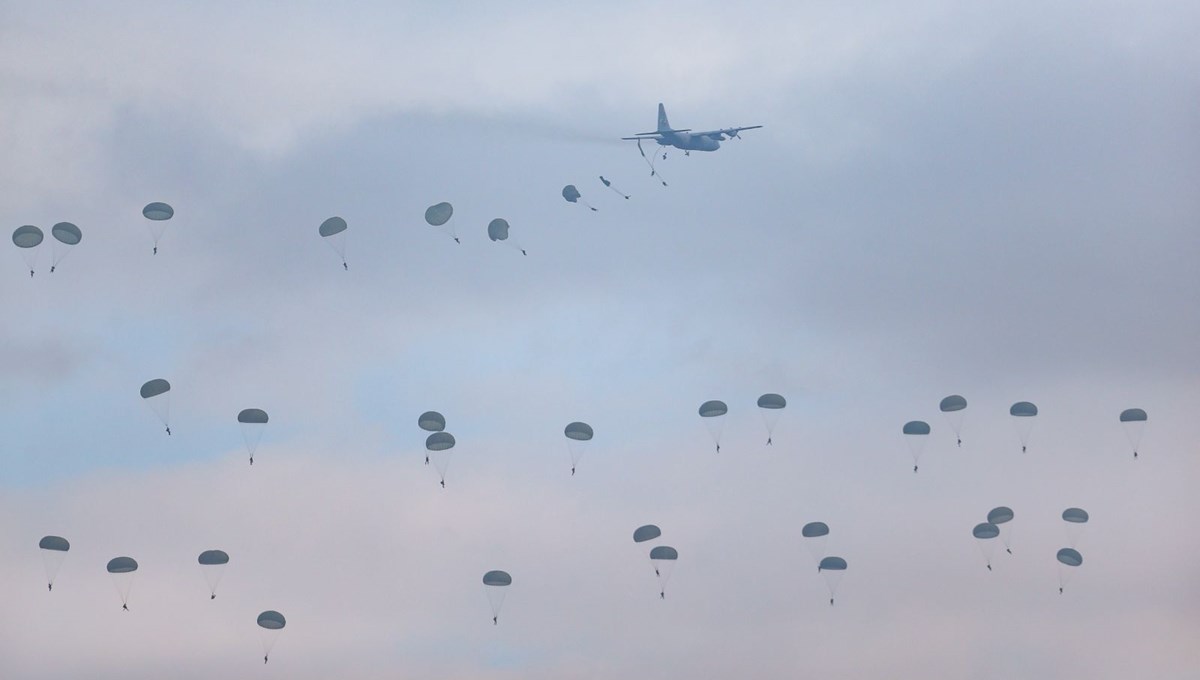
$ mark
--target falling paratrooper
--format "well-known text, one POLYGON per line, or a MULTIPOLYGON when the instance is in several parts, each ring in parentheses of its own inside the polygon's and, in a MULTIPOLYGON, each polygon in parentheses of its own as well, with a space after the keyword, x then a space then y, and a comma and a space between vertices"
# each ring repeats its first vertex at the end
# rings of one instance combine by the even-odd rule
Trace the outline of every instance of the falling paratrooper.
POLYGON ((575 185, 568 185, 564 186, 561 193, 563 197, 568 203, 581 204, 587 207, 592 211, 597 211, 598 209, 591 205, 585 200, 583 200, 581 194, 575 186, 575 185))

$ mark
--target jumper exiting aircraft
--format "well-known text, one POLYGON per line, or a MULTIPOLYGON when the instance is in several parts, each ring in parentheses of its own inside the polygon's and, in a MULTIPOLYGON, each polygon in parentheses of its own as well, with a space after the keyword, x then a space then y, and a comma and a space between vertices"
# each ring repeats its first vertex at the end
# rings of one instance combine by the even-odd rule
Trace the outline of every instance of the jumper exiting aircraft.
MULTIPOLYGON (((714 151, 720 148, 720 142, 729 139, 740 138, 739 133, 746 130, 761 128, 761 125, 728 128, 699 132, 693 132, 690 128, 682 129, 671 129, 663 104, 659 102, 657 131, 652 132, 638 133, 633 136, 620 139, 630 141, 636 141, 641 155, 646 159, 646 154, 641 145, 642 140, 652 140, 662 147, 670 146, 683 150, 686 155, 690 155, 690 151, 714 151)), ((658 176, 652 161, 647 158, 647 162, 650 166, 652 176, 658 176)), ((665 187, 667 183, 659 176, 660 180, 665 187)), ((663 158, 667 156, 664 151, 663 158)))

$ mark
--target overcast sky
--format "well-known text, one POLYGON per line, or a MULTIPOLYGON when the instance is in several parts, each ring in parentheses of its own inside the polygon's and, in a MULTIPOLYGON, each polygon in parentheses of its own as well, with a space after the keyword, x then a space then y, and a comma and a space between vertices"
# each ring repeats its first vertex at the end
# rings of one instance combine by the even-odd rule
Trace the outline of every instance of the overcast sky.
POLYGON ((1196 515, 1200 393, 1200 135, 1197 130, 1200 10, 1191 3, 768 3, 440 4, 360 3, 349 9, 287 3, 0 3, 0 209, 9 230, 33 224, 47 232, 32 276, 11 242, 1 268, 0 571, 9 612, 0 619, 0 677, 25 678, 574 678, 882 677, 943 679, 1192 677, 1200 664, 1200 545, 1186 523, 1196 515), (657 158, 664 188, 624 136, 652 129, 660 100, 677 128, 763 125, 713 152, 657 158), (799 533, 810 520, 830 524, 828 551, 849 561, 834 607, 799 533), (443 490, 425 455, 417 415, 438 409, 457 440, 443 490), (1013 507, 1012 556, 998 550, 989 573, 971 530, 997 504, 1013 507), (634 528, 650 522, 681 555, 664 597, 634 528), (1059 513, 1073 505, 1092 515, 1063 595, 1055 553, 1069 542, 1059 513), (251 468, 235 414, 253 406, 271 414, 251 468), (172 383, 169 438, 137 388, 159 376, 172 383), (73 545, 49 594, 37 543, 47 533, 73 545), (104 566, 118 554, 139 560, 126 614, 104 566), (562 427, 580 419, 597 432, 573 477, 562 427), (52 224, 75 222, 84 239, 50 274, 52 224), (514 576, 495 627, 480 576, 496 568, 514 576), (232 556, 212 601, 195 556, 216 547, 232 556), (288 617, 266 667, 255 616, 268 608, 288 617), (710 398, 728 402, 719 455, 696 409, 710 398), (141 208, 153 200, 175 206, 156 254, 141 208), (1008 407, 1025 399, 1040 407, 1024 456, 1008 407), (968 398, 960 450, 937 402, 954 392, 968 398), (1136 461, 1117 414, 1134 406, 1150 414, 1136 461), (347 219, 346 269, 316 228, 334 214, 347 219), (755 398, 769 391, 787 397, 771 447, 755 398), (911 419, 933 426, 917 472, 900 428, 911 419), (426 206, 449 200, 460 244, 422 220, 426 206), (486 224, 503 216, 521 251, 488 241, 486 224), (597 211, 561 199, 570 182, 597 211))

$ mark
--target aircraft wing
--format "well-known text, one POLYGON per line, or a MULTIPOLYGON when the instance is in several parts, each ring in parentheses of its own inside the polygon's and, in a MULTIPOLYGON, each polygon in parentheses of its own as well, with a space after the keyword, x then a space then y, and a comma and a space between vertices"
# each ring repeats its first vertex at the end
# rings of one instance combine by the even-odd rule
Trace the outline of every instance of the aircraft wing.
POLYGON ((669 133, 679 133, 690 132, 690 129, 670 129, 668 130, 661 130, 652 132, 636 133, 635 136, 620 138, 623 140, 658 139, 663 137, 669 133))
POLYGON ((761 125, 754 125, 756 126, 734 127, 708 131, 690 133, 694 137, 705 136, 714 138, 718 141, 727 138, 733 138, 738 136, 741 131, 756 129, 764 127, 761 125))

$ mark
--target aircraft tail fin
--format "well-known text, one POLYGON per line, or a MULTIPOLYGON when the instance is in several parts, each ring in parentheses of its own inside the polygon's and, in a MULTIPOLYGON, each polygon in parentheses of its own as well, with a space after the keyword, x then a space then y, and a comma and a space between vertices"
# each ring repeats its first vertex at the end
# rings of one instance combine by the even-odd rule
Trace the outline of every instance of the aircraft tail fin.
POLYGON ((657 128, 659 132, 667 132, 672 130, 668 120, 663 103, 658 103, 658 121, 657 128))

